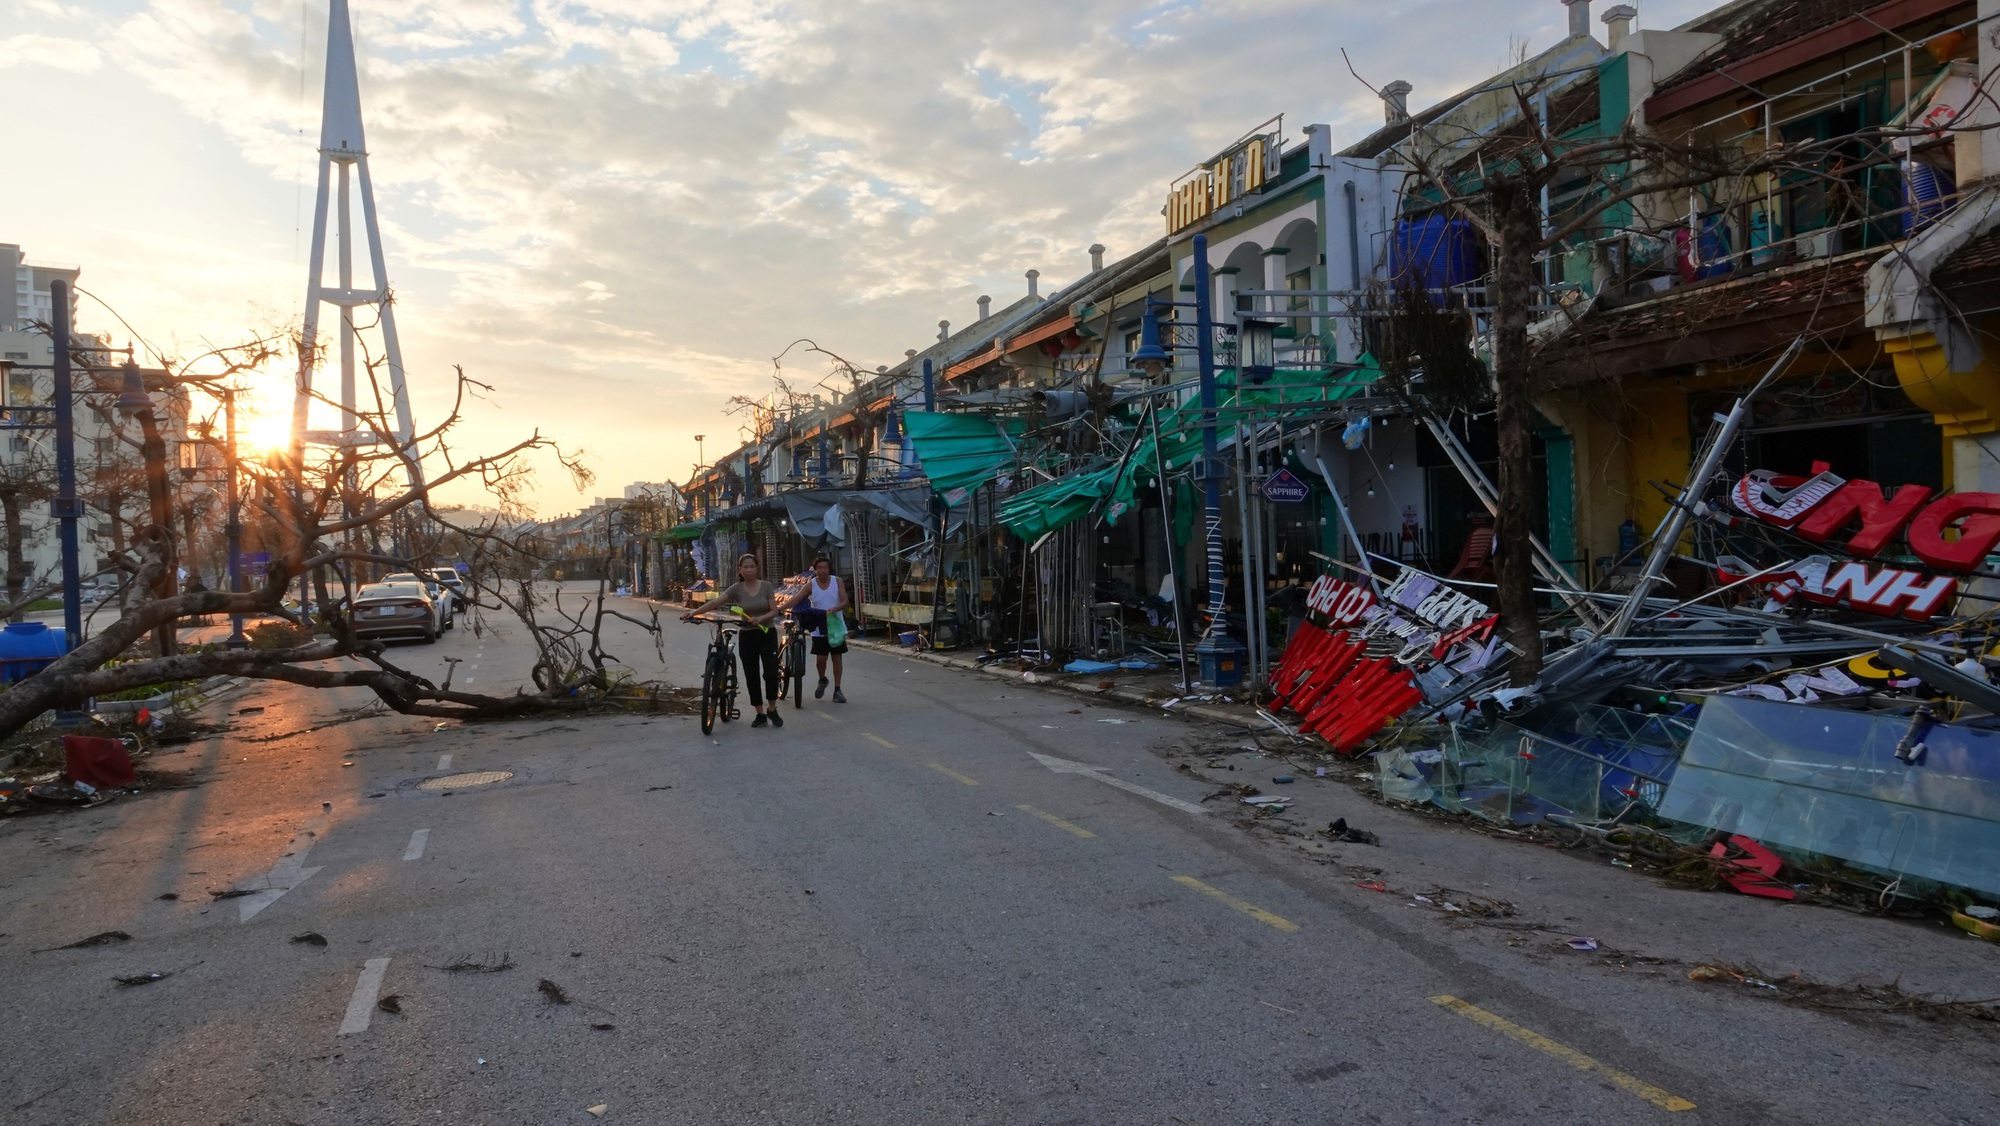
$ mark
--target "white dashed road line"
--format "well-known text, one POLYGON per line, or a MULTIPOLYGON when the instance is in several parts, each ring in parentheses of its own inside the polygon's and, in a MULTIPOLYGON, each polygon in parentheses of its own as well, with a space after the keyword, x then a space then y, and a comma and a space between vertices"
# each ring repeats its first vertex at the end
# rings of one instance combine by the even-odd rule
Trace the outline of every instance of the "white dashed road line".
POLYGON ((414 830, 403 856, 403 861, 412 861, 421 859, 425 851, 430 830, 426 828, 414 830))
POLYGON ((366 960, 339 1030, 339 1035, 349 1035, 365 1032, 369 1027, 377 1002, 379 992, 391 960, 385 957, 366 960))
POLYGON ((247 922, 273 903, 321 869, 321 867, 304 868, 304 861, 318 838, 330 826, 330 818, 323 813, 307 821, 290 842, 289 850, 259 881, 239 883, 239 887, 252 893, 238 898, 240 922, 247 922))
POLYGON ((437 771, 442 771, 450 769, 454 756, 450 753, 445 753, 440 755, 437 766, 437 771))

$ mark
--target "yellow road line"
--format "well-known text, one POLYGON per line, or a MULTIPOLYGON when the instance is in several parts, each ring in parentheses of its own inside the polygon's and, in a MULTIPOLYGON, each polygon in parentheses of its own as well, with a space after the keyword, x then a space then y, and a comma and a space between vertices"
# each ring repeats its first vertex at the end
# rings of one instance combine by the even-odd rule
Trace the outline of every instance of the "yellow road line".
POLYGON ((1434 1003, 1582 1070, 1595 1073, 1651 1104, 1673 1112, 1692 1110, 1697 1105, 1567 1046, 1451 995, 1438 995, 1429 999, 1434 1003))
POLYGON ((1185 875, 1172 876, 1173 881, 1212 897, 1282 932, 1297 932, 1300 928, 1298 924, 1226 893, 1193 877, 1185 875))
POLYGON ((1093 838, 1097 835, 1090 831, 1052 814, 1027 804, 1016 805, 1016 808, 1078 837, 1088 839, 1093 838))
POLYGON ((950 769, 938 763, 933 762, 925 764, 930 768, 939 772, 967 786, 975 786, 980 785, 977 781, 963 774, 950 769))
POLYGON ((896 749, 896 745, 881 737, 872 733, 863 733, 864 737, 888 749, 896 749))

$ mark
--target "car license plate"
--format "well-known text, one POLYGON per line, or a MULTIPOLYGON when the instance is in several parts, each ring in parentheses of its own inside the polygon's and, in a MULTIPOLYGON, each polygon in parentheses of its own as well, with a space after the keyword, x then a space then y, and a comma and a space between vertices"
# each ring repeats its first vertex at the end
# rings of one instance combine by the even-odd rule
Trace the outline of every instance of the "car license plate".
POLYGON ((379 616, 393 616, 396 612, 395 607, 381 607, 376 609, 375 613, 379 616))

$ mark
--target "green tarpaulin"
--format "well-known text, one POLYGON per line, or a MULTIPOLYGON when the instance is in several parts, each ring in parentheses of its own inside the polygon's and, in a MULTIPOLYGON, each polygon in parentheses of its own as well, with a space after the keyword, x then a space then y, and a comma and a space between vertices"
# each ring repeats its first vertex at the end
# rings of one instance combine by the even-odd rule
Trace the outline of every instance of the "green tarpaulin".
POLYGON ((903 416, 904 430, 931 485, 941 495, 957 489, 974 489, 1013 469, 1018 461, 1017 442, 1025 427, 1020 420, 999 420, 979 414, 949 414, 911 411, 903 416))
POLYGON ((699 538, 706 529, 706 524, 699 522, 678 524, 666 534, 669 539, 680 541, 691 541, 699 538))
MULTIPOLYGON (((1101 501, 1108 513, 1120 514, 1135 503, 1140 487, 1151 487, 1156 465, 1163 465, 1169 475, 1191 464, 1200 455, 1202 412, 1198 404, 1158 410, 1156 420, 1145 420, 1130 455, 1121 462, 1116 455, 1096 465, 1013 495, 998 508, 997 519, 1019 538, 1031 542, 1090 513, 1101 501), (1156 453, 1154 435, 1156 421, 1159 440, 1156 453)), ((1265 383, 1237 389, 1221 378, 1223 394, 1218 395, 1218 408, 1295 405, 1322 405, 1364 395, 1381 374, 1371 363, 1330 378, 1319 372, 1279 371, 1265 383)), ((1273 418, 1282 419, 1282 409, 1272 411, 1273 418)))

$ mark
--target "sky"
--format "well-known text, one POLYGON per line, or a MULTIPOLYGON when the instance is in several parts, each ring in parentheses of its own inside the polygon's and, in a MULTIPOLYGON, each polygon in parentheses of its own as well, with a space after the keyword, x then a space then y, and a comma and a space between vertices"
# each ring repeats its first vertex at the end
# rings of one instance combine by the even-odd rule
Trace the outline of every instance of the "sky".
MULTIPOLYGON (((581 454, 597 480, 581 491, 550 461, 539 468, 533 502, 544 516, 571 511, 636 481, 686 480, 703 434, 710 457, 735 445, 743 418, 726 414, 731 396, 768 394, 775 373, 809 386, 828 372, 786 346, 803 337, 872 369, 934 339, 940 318, 967 324, 982 293, 1001 307, 1026 293, 1025 270, 1039 269, 1044 294, 1085 273, 1092 242, 1116 259, 1156 239, 1167 182, 1268 118, 1282 113, 1288 138, 1315 122, 1331 125, 1336 146, 1364 137, 1382 118, 1372 87, 1406 79, 1419 109, 1504 67, 1520 44, 1539 52, 1566 33, 1567 11, 1555 0, 511 0, 351 0, 369 157, 418 427, 433 425, 451 408, 454 364, 494 390, 467 407, 453 443, 461 452, 494 451, 538 432, 581 454)), ((0 0, 0 103, 9 106, 8 175, 0 178, 0 241, 21 244, 33 262, 82 266, 79 327, 182 356, 298 324, 304 304, 326 33, 326 0, 0 0)), ((1656 0, 1640 4, 1639 28, 1675 27, 1720 0, 1656 0)), ((267 378, 271 414, 282 414, 292 376, 277 370, 267 378)))

